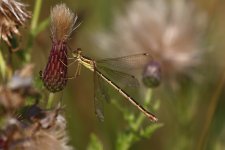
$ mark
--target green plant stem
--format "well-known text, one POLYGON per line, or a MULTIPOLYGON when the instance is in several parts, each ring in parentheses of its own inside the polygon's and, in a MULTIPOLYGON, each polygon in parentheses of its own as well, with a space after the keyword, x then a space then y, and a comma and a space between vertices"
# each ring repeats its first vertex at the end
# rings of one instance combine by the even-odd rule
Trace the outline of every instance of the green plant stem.
POLYGON ((24 55, 25 59, 25 63, 30 61, 31 58, 30 53, 33 43, 33 40, 35 36, 36 29, 38 25, 38 22, 40 14, 42 4, 42 0, 36 0, 35 7, 34 6, 34 11, 31 22, 31 27, 29 36, 28 40, 27 49, 28 53, 27 51, 24 55))
MULTIPOLYGON (((128 120, 129 124, 129 125, 132 129, 132 131, 128 133, 124 134, 126 135, 126 140, 121 143, 122 142, 118 143, 117 142, 117 146, 116 149, 118 150, 122 149, 125 150, 129 149, 133 142, 136 141, 137 136, 134 133, 139 131, 142 123, 143 123, 144 119, 145 119, 145 115, 143 113, 139 113, 138 117, 134 119, 128 120)), ((144 105, 144 107, 147 107, 150 103, 151 101, 152 91, 153 90, 149 89, 148 90, 146 93, 144 105)), ((123 112, 124 112, 123 108, 118 105, 114 102, 114 103, 118 108, 120 110, 123 112)))
POLYGON ((5 69, 7 68, 6 63, 2 54, 2 52, 0 49, 0 69, 1 75, 4 81, 5 79, 7 70, 5 69))
MULTIPOLYGON (((137 131, 144 120, 145 119, 145 115, 142 113, 141 112, 135 122, 133 128, 134 126, 135 131, 137 131)), ((144 104, 145 107, 149 105, 151 101, 152 91, 151 89, 148 89, 146 93, 144 104)))
POLYGON ((52 108, 54 100, 54 93, 50 93, 49 96, 47 106, 47 108, 50 108, 48 109, 52 108))
POLYGON ((208 138, 208 134, 210 126, 212 122, 213 117, 218 103, 219 97, 221 93, 225 83, 225 68, 221 78, 218 81, 217 87, 216 87, 211 99, 211 100, 208 106, 209 106, 208 110, 207 111, 205 123, 203 124, 204 126, 200 135, 199 142, 198 140, 197 146, 197 150, 202 150, 206 146, 205 144, 208 138))
MULTIPOLYGON (((137 118, 134 122, 132 120, 132 126, 134 130, 135 128, 135 131, 139 129, 138 128, 142 123, 145 118, 145 115, 142 113, 141 112, 137 118)), ((148 89, 146 93, 144 104, 144 107, 146 107, 150 104, 151 100, 152 90, 150 89, 148 89)), ((119 105, 116 101, 112 101, 112 102, 121 112, 125 112, 123 107, 119 105)))
POLYGON ((33 34, 35 30, 37 27, 38 22, 40 14, 40 12, 42 4, 42 0, 36 0, 34 11, 32 18, 31 25, 31 33, 33 34))

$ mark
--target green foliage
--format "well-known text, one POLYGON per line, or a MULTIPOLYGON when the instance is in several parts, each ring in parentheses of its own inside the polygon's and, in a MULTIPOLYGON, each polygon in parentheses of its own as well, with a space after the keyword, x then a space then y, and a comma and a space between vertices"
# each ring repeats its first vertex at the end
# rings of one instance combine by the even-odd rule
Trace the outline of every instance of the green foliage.
MULTIPOLYGON (((153 133, 158 129, 164 125, 160 123, 152 123, 148 122, 148 125, 145 127, 143 127, 143 125, 145 117, 141 112, 136 116, 130 112, 131 113, 126 113, 129 112, 123 109, 122 110, 124 118, 127 122, 128 123, 128 127, 126 131, 119 132, 117 137, 115 148, 116 146, 116 150, 128 150, 134 143, 139 141, 143 139, 144 138, 150 138, 153 133)), ((149 90, 146 94, 145 102, 144 107, 146 107, 150 104, 151 100, 151 90, 149 90)), ((158 110, 159 105, 159 104, 160 103, 156 102, 157 108, 158 110)), ((156 110, 155 108, 154 110, 156 110)))
POLYGON ((150 138, 153 133, 158 129, 162 127, 164 125, 161 123, 156 123, 158 124, 153 124, 146 127, 144 128, 146 129, 141 129, 139 132, 139 133, 141 136, 142 137, 146 138, 150 138))
MULTIPOLYGON (((126 109, 119 104, 118 105, 117 101, 113 100, 112 102, 116 107, 119 110, 123 113, 123 117, 126 122, 127 122, 127 126, 125 130, 123 131, 117 132, 117 136, 115 145, 114 146, 116 150, 127 150, 132 147, 133 144, 143 139, 148 138, 149 139, 157 130, 163 126, 163 124, 161 123, 154 123, 148 122, 148 125, 144 126, 144 120, 147 118, 141 112, 136 116, 130 111, 126 109)), ((150 106, 151 98, 151 94, 152 96, 151 90, 148 90, 148 92, 146 92, 146 96, 145 100, 144 107, 147 107, 149 104, 150 106)), ((160 104, 158 99, 158 101, 156 101, 154 107, 154 111, 156 111, 159 107, 160 104)), ((90 135, 93 136, 93 135, 94 134, 90 135)), ((101 142, 96 142, 99 143, 101 142)))
POLYGON ((32 34, 35 36, 37 36, 37 35, 48 27, 50 22, 50 18, 46 18, 46 19, 39 23, 39 24, 35 30, 34 30, 32 34))
POLYGON ((91 134, 89 143, 87 149, 88 150, 103 150, 103 145, 102 144, 96 135, 92 134, 91 134))

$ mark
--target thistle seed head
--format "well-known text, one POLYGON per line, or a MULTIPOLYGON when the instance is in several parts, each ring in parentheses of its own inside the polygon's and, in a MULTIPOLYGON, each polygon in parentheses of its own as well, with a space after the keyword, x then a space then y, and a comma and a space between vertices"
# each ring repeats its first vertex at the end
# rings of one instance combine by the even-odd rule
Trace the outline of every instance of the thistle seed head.
POLYGON ((77 16, 64 4, 57 4, 51 11, 51 31, 53 42, 59 41, 66 42, 74 29, 74 26, 77 19, 77 16))
POLYGON ((0 106, 3 106, 4 110, 8 113, 12 112, 21 107, 25 102, 27 96, 29 96, 34 97, 37 101, 40 97, 40 93, 33 87, 33 80, 32 76, 33 70, 34 65, 30 64, 26 65, 26 66, 19 70, 15 71, 15 73, 6 85, 1 85, 0 88, 0 106))

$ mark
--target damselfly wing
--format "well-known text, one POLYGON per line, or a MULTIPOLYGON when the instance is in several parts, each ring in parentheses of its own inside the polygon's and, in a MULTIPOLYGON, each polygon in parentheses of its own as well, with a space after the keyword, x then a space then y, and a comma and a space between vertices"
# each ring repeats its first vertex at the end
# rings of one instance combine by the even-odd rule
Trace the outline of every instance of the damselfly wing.
POLYGON ((96 114, 100 120, 104 120, 103 105, 103 100, 101 99, 109 99, 106 88, 103 84, 103 80, 110 85, 122 95, 131 103, 143 113, 152 121, 157 121, 157 119, 154 115, 149 112, 139 104, 121 88, 118 84, 119 83, 125 84, 132 87, 138 87, 139 83, 135 76, 125 72, 126 71, 135 69, 139 68, 143 68, 143 66, 148 63, 147 62, 151 61, 152 57, 150 54, 146 53, 114 58, 105 59, 96 61, 82 55, 81 51, 80 49, 73 53, 73 54, 75 61, 78 62, 78 67, 81 64, 85 67, 94 72, 94 85, 95 91, 94 98, 95 110, 96 114))

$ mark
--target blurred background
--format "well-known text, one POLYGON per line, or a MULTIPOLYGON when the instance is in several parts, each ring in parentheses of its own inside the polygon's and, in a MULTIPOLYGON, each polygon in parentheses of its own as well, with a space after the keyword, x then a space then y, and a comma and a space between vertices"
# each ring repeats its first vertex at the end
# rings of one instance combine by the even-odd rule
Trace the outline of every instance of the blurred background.
MULTIPOLYGON (((225 119, 224 115, 225 111, 225 89, 224 85, 225 79, 225 65, 224 61, 225 51, 225 1, 221 0, 103 0, 91 1, 87 0, 50 0, 46 1, 42 1, 41 9, 38 22, 47 21, 45 26, 41 32, 34 38, 31 53, 31 62, 35 64, 35 78, 39 78, 39 71, 44 69, 46 64, 51 47, 50 28, 48 20, 51 8, 56 4, 60 3, 64 3, 73 11, 78 15, 78 21, 79 27, 74 31, 68 44, 71 49, 82 48, 84 54, 92 58, 97 59, 123 56, 146 52, 152 54, 155 61, 159 63, 162 75, 161 83, 158 87, 150 89, 143 86, 135 91, 134 97, 140 97, 139 101, 142 105, 147 96, 151 101, 148 107, 159 119, 158 123, 152 123, 146 118, 142 119, 141 123, 137 126, 138 130, 132 125, 136 125, 140 113, 130 103, 126 103, 121 95, 109 87, 112 100, 117 102, 105 103, 104 107, 105 119, 103 123, 98 120, 94 113, 93 97, 94 93, 93 88, 93 74, 88 70, 82 69, 81 76, 73 80, 69 80, 65 89, 54 98, 59 100, 63 93, 62 101, 65 105, 65 109, 70 143, 77 149, 101 149, 112 150, 116 149, 147 150, 151 149, 160 150, 188 150, 192 149, 203 150, 221 150, 225 149, 225 131, 224 124, 225 119), (146 135, 141 132, 149 132, 146 135), (148 126, 150 130, 145 130, 148 126)), ((27 0, 23 2, 29 5, 27 9, 33 12, 38 1, 31 1, 27 0)), ((75 71, 75 66, 69 67, 69 74, 72 76, 75 71)))

